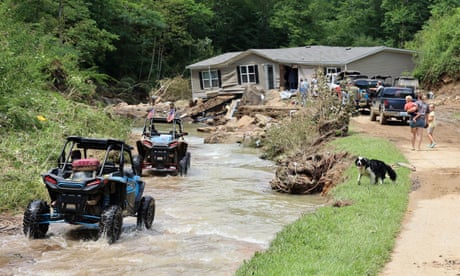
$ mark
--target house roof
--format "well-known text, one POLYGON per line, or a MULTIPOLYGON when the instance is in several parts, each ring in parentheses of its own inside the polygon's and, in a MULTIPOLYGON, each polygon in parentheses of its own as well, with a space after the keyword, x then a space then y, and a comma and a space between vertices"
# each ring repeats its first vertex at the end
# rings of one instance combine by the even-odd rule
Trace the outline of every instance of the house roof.
POLYGON ((292 64, 315 65, 321 64, 324 65, 344 65, 371 55, 384 51, 395 52, 407 54, 412 54, 416 51, 395 48, 391 48, 383 46, 367 47, 347 47, 325 46, 306 46, 304 47, 283 48, 275 49, 251 49, 241 52, 233 52, 227 53, 210 58, 187 66, 186 69, 200 69, 207 68, 211 66, 216 67, 223 66, 248 55, 255 54, 278 63, 292 64))

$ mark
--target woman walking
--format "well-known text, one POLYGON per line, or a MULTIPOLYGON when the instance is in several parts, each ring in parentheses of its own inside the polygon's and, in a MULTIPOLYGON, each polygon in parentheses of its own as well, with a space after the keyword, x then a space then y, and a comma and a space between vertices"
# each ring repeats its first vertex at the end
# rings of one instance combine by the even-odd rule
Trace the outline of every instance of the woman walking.
POLYGON ((425 101, 426 101, 426 95, 421 95, 423 96, 419 96, 419 100, 415 103, 417 103, 417 112, 413 119, 412 120, 411 128, 415 128, 415 133, 413 130, 412 133, 411 143, 412 145, 412 150, 415 150, 415 143, 418 136, 418 141, 417 146, 418 144, 418 150, 420 150, 423 136, 423 131, 426 125, 427 125, 427 121, 426 114, 428 110, 428 106, 425 101))

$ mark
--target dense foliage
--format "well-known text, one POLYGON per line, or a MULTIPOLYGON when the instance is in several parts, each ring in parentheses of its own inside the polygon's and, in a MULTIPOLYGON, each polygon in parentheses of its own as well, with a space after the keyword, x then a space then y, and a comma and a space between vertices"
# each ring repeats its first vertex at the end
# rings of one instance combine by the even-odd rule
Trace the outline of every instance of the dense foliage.
POLYGON ((416 34, 414 41, 408 44, 413 48, 419 50, 418 63, 415 73, 425 84, 437 84, 440 78, 446 77, 453 78, 459 75, 460 61, 460 29, 454 26, 460 26, 460 8, 439 11, 435 10, 434 16, 428 21, 423 30, 416 34))
POLYGON ((86 80, 99 78, 99 74, 94 71, 79 69, 77 50, 58 44, 58 39, 52 35, 44 34, 44 25, 37 24, 30 27, 6 15, 9 11, 0 4, 0 29, 2 34, 0 38, 0 116, 0 166, 2 170, 0 177, 0 212, 7 210, 22 210, 32 198, 45 198, 46 194, 40 179, 40 174, 55 165, 65 136, 76 135, 125 139, 129 133, 131 125, 121 118, 114 120, 111 114, 101 112, 101 108, 88 105, 89 96, 94 92, 95 86, 86 80), (85 100, 86 104, 75 100, 85 100))
MULTIPOLYGON (((453 55, 458 60, 458 28, 448 28, 455 25, 455 11, 460 5, 459 0, 430 0, 410 1, 388 0, 355 1, 323 0, 162 0, 155 1, 145 0, 58 0, 5 0, 0 3, 4 19, 12 23, 3 31, 35 29, 38 40, 48 45, 41 50, 44 55, 54 54, 69 79, 74 79, 70 72, 69 64, 81 70, 91 72, 86 74, 84 81, 89 79, 99 87, 98 92, 107 91, 106 84, 114 93, 129 93, 140 99, 148 94, 152 87, 158 88, 160 79, 188 75, 187 65, 223 52, 238 51, 253 48, 274 48, 300 46, 309 44, 339 46, 367 46, 382 45, 401 48, 410 47, 423 52, 417 74, 424 80, 433 81, 439 73, 452 75, 452 69, 457 65, 445 57, 453 55), (436 64, 435 74, 428 64, 436 64), (439 28, 444 31, 432 35, 439 28), (19 29, 12 27, 24 23, 19 29)), ((18 52, 25 44, 13 50, 18 52)))

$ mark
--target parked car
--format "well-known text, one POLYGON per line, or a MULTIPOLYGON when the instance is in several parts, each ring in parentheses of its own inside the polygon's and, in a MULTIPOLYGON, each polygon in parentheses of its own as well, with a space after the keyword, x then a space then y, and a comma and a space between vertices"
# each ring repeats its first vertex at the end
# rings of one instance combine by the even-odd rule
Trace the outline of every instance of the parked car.
POLYGON ((347 70, 346 71, 342 71, 336 74, 332 75, 328 78, 328 82, 327 84, 329 89, 332 91, 338 86, 344 85, 350 81, 352 81, 356 79, 366 79, 369 77, 366 75, 362 75, 359 71, 355 71, 347 70))
POLYGON ((352 80, 360 78, 368 78, 368 76, 367 75, 363 75, 358 71, 342 71, 338 73, 337 72, 336 82, 340 83, 340 81, 345 81, 352 80))
POLYGON ((188 151, 188 144, 183 137, 189 134, 183 131, 183 124, 180 118, 169 119, 161 117, 153 117, 151 118, 146 118, 143 129, 141 139, 136 142, 137 148, 139 155, 135 161, 141 169, 150 171, 160 173, 169 173, 173 175, 186 175, 190 166, 191 160, 191 155, 188 151))
POLYGON ((382 81, 380 82, 385 86, 399 86, 397 85, 393 85, 392 76, 388 75, 376 75, 371 77, 371 79, 378 81, 382 81))
POLYGON ((359 89, 358 92, 359 94, 355 96, 356 104, 356 108, 359 110, 369 110, 371 106, 372 100, 375 96, 374 90, 377 86, 377 80, 374 79, 361 78, 353 80, 353 84, 359 89))
POLYGON ((415 95, 414 91, 410 88, 400 87, 385 87, 379 91, 376 96, 372 101, 370 113, 370 117, 371 121, 376 121, 378 115, 380 124, 384 124, 391 118, 407 122, 410 116, 408 114, 404 109, 405 102, 405 97, 408 95, 412 96, 415 100, 415 95))
POLYGON ((68 136, 58 159, 57 166, 41 176, 51 200, 49 205, 45 200, 37 199, 30 202, 25 210, 23 220, 23 233, 31 239, 44 238, 51 222, 62 222, 77 225, 98 228, 97 238, 104 237, 110 244, 118 240, 121 234, 124 216, 137 216, 137 227, 151 229, 155 213, 155 199, 150 196, 143 196, 145 183, 140 179, 139 168, 135 167, 131 153, 132 147, 119 140, 68 136))
POLYGON ((411 88, 415 93, 420 87, 419 82, 417 78, 409 76, 401 76, 395 78, 394 83, 393 85, 399 87, 406 87, 411 88))

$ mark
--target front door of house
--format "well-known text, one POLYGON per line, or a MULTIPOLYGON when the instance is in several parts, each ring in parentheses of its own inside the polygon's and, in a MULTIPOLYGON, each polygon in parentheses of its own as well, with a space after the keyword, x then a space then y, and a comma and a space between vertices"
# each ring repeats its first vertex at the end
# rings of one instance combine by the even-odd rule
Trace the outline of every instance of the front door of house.
POLYGON ((265 87, 267 90, 274 89, 274 74, 273 65, 271 64, 268 64, 264 65, 265 78, 266 82, 265 87))

